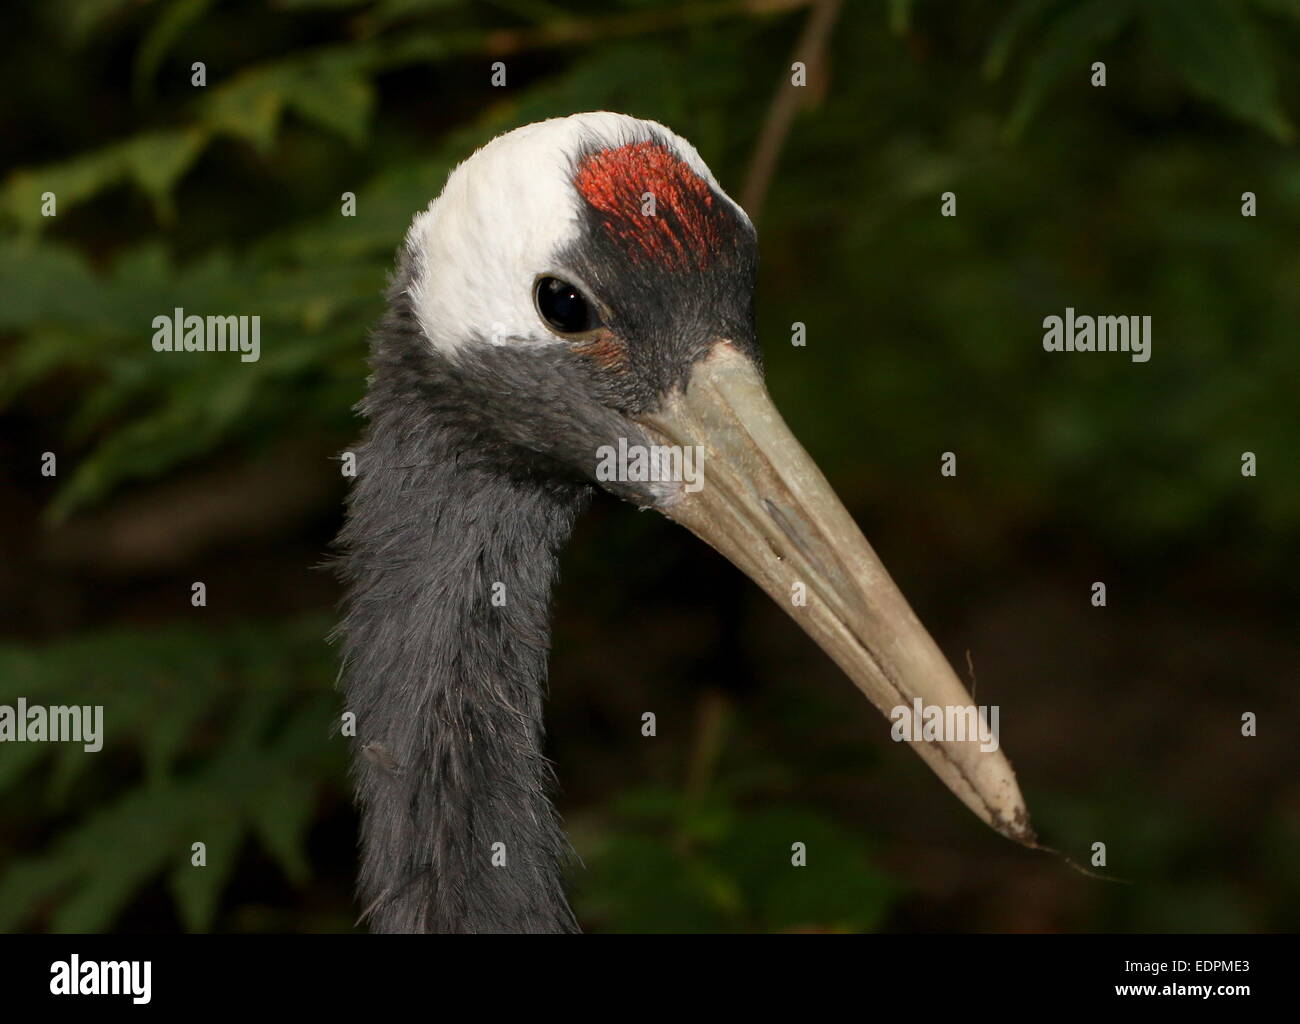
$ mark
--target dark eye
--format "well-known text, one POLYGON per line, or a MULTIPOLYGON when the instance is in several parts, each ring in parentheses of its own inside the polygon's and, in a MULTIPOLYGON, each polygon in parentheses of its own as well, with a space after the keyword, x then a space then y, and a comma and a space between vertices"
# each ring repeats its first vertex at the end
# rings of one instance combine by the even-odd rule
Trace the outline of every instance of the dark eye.
POLYGON ((590 331, 599 326, 599 320, 593 308, 579 290, 573 285, 554 277, 542 277, 537 281, 535 297, 537 310, 545 322, 556 332, 568 334, 590 331))

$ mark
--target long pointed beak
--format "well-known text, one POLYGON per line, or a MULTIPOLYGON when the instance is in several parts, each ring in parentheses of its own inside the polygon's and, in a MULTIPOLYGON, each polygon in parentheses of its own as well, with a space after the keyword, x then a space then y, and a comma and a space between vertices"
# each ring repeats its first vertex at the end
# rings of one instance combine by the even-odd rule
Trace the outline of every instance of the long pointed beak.
MULTIPOLYGON (((824 478, 777 412, 754 363, 727 342, 721 342, 697 365, 685 389, 672 395, 662 409, 639 419, 658 445, 703 446, 703 472, 698 489, 681 488, 660 510, 710 544, 761 586, 834 660, 881 712, 897 721, 913 714, 918 697, 923 708, 939 708, 953 722, 960 716, 946 711, 972 708, 974 702, 824 478)), ((1036 843, 1026 807, 1010 764, 997 744, 984 743, 973 728, 957 739, 939 729, 911 737, 916 750, 958 798, 988 824, 1007 837, 1027 845, 1036 843)))

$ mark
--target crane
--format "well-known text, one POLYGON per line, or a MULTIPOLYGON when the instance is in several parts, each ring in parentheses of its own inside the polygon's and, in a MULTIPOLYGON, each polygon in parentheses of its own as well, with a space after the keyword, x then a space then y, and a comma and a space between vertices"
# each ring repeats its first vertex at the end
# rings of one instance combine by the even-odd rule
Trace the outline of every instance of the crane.
MULTIPOLYGON (((667 516, 715 547, 779 603, 886 716, 899 707, 967 707, 969 695, 809 456, 789 431, 766 392, 753 318, 758 240, 748 215, 727 196, 692 145, 659 123, 601 111, 531 123, 493 139, 452 171, 440 195, 412 220, 387 291, 386 311, 372 333, 369 386, 358 410, 367 418, 338 547, 346 597, 342 623, 344 700, 355 717, 353 772, 361 825, 358 897, 371 930, 385 932, 576 932, 561 881, 569 849, 549 795, 553 773, 543 751, 550 604, 560 551, 595 487, 667 516)), ((1026 808, 1007 758, 970 737, 916 737, 913 746, 950 789, 985 822, 1013 840, 1033 842, 1026 808)))

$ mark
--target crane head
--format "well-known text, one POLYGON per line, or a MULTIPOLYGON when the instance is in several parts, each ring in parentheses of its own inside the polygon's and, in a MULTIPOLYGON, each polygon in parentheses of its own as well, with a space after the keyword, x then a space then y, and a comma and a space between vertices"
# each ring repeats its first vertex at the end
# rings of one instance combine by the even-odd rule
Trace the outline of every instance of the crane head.
MULTIPOLYGON (((510 472, 585 481, 674 519, 721 552, 775 599, 837 663, 877 708, 890 718, 917 708, 970 709, 972 699, 808 454, 790 432, 765 390, 753 314, 758 239, 748 216, 721 188, 692 145, 661 125, 611 113, 588 113, 531 124, 496 138, 452 171, 442 193, 410 226, 397 288, 410 322, 402 350, 377 353, 377 361, 398 364, 411 382, 408 396, 430 410, 450 410, 463 433, 466 465, 482 459, 510 472)), ((980 818, 1006 836, 1031 846, 1035 840, 1012 768, 999 746, 940 732, 908 736, 920 756, 980 818)))

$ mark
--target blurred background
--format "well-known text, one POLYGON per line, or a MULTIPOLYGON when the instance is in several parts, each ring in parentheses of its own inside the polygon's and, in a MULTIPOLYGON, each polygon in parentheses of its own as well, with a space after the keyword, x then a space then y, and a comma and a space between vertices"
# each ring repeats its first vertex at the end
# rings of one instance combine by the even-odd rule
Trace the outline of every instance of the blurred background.
POLYGON ((686 531, 601 496, 567 550, 557 602, 548 723, 562 815, 583 865, 571 873, 573 902, 588 931, 1268 931, 1300 928, 1300 766, 1296 675, 1300 500, 1300 171, 1292 119, 1300 113, 1300 3, 1295 0, 898 0, 819 6, 802 0, 54 0, 0 7, 6 116, 0 155, 0 702, 104 704, 106 748, 89 756, 76 744, 0 744, 0 931, 346 931, 354 928, 355 831, 330 634, 341 592, 326 566, 345 490, 335 456, 357 438, 366 346, 396 245, 455 163, 498 132, 548 116, 604 108, 660 120, 692 140, 730 193, 750 199, 762 239, 758 313, 772 393, 952 662, 1001 713, 1001 734, 1043 841, 1084 862, 1105 842, 1109 883, 1002 840, 957 802, 782 611, 686 531), (175 308, 262 316, 262 359, 154 354, 150 320, 175 308), (1078 312, 1153 317, 1153 358, 1043 352, 1043 317, 1078 312), (792 832, 814 851, 806 871, 788 868, 792 832), (809 63, 808 86, 788 88, 791 61, 809 63), (194 840, 208 844, 208 868, 188 867, 194 840), (645 710, 658 714, 658 738, 639 736, 645 710), (958 476, 939 475, 942 452, 958 453, 958 476), (943 192, 956 193, 958 216, 938 216, 943 192), (1258 715, 1258 737, 1242 738, 1242 713, 1258 715), (1091 606, 1092 582, 1107 583, 1107 607, 1091 606), (1106 62, 1107 86, 1091 87, 1093 61, 1106 62), (193 582, 207 584, 207 607, 190 605, 193 582), (1256 453, 1258 476, 1241 475, 1242 452, 1256 453), (1258 216, 1241 216, 1244 191, 1257 194, 1258 216), (356 193, 356 217, 340 216, 342 193, 356 193), (506 86, 490 86, 493 61, 506 63, 506 86), (57 217, 41 216, 43 192, 57 195, 57 217))

